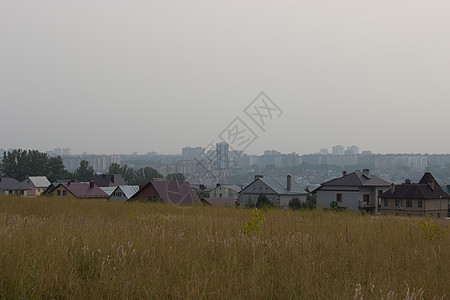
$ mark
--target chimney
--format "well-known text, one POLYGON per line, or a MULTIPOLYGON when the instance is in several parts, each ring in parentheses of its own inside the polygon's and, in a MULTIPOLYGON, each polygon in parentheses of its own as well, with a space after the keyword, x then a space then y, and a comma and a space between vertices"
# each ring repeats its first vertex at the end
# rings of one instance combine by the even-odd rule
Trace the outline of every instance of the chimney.
POLYGON ((71 184, 71 180, 68 180, 67 185, 70 185, 71 184))
POLYGON ((2 179, 2 178, 0 175, 0 183, 2 179))
POLYGON ((217 182, 216 187, 220 187, 221 186, 219 182, 218 184, 217 182))
POLYGON ((395 192, 395 184, 393 183, 392 182, 390 190, 391 194, 394 194, 395 192))
POLYGON ((94 182, 92 179, 90 182, 90 188, 93 188, 94 186, 94 182))
POLYGON ((370 178, 370 169, 363 169, 363 175, 367 177, 368 178, 370 178))
POLYGON ((291 175, 287 175, 287 190, 290 191, 291 191, 291 175))
POLYGON ((141 190, 143 186, 141 185, 139 185, 139 190, 141 190))
POLYGON ((405 182, 405 184, 411 184, 411 180, 410 179, 406 179, 405 182))
POLYGON ((344 170, 342 173, 342 177, 346 176, 347 175, 347 171, 344 170))
POLYGON ((263 175, 255 175, 254 178, 255 180, 259 178, 263 178, 263 175))
POLYGON ((114 175, 111 175, 111 182, 114 183, 114 175))
POLYGON ((435 184, 434 180, 430 180, 429 182, 428 180, 428 184, 432 191, 436 190, 435 189, 435 184))

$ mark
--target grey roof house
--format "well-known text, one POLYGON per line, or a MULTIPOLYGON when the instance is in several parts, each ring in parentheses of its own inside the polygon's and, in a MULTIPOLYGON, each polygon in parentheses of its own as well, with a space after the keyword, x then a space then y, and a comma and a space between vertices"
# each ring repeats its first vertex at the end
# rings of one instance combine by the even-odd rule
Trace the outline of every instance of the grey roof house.
POLYGON ((28 192, 32 189, 29 187, 24 184, 13 178, 0 177, 0 195, 13 195, 28 196, 28 192))
POLYGON ((245 187, 238 193, 239 197, 239 202, 245 205, 250 199, 256 204, 259 195, 264 195, 275 205, 280 208, 287 208, 290 200, 295 197, 299 198, 302 202, 306 201, 308 193, 297 183, 293 181, 290 175, 287 175, 286 180, 286 184, 283 184, 271 177, 265 177, 261 175, 255 175, 255 180, 245 187))
POLYGON ((349 174, 345 170, 342 174, 342 177, 336 178, 321 184, 318 188, 311 192, 317 195, 317 209, 329 208, 332 202, 336 202, 342 209, 357 212, 361 209, 373 213, 379 212, 381 203, 380 202, 380 197, 382 193, 390 187, 390 183, 370 173, 370 169, 364 169, 363 171, 357 170, 349 174))
POLYGON ((107 200, 109 201, 120 202, 127 201, 139 191, 139 186, 137 185, 133 186, 127 185, 123 185, 121 186, 115 187, 111 194, 110 195, 107 200))
POLYGON ((21 182, 21 183, 30 188, 30 191, 28 192, 28 196, 38 196, 42 194, 51 184, 48 179, 44 176, 27 176, 27 178, 21 182))

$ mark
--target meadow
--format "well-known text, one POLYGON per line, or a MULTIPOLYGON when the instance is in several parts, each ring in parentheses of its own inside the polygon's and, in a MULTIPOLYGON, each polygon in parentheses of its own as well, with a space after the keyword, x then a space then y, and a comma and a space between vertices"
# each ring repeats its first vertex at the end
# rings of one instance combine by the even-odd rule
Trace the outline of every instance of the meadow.
POLYGON ((11 299, 19 298, 110 299, 163 298, 262 299, 270 298, 331 299, 445 299, 450 297, 449 269, 450 249, 449 221, 433 220, 420 224, 421 219, 412 217, 356 215, 347 213, 279 210, 260 210, 262 223, 255 219, 251 222, 252 210, 197 206, 184 208, 156 203, 109 203, 92 200, 75 200, 47 197, 32 198, 0 197, 0 298, 11 299))

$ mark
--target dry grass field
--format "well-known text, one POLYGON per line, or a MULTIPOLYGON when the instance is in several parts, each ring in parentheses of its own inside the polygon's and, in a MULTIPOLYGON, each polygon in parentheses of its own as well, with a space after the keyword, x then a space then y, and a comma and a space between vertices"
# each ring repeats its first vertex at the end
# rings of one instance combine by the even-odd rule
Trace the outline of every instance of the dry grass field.
MULTIPOLYGON (((450 251, 450 235, 426 236, 418 218, 387 216, 359 216, 351 214, 313 211, 301 212, 274 210, 260 211, 264 216, 264 222, 256 229, 244 234, 243 226, 251 215, 251 210, 230 208, 198 207, 182 208, 160 204, 124 203, 109 203, 96 201, 47 198, 0 197, 0 298, 14 299, 57 298, 86 299, 112 298, 123 299, 150 298, 183 298, 258 299, 262 298, 345 299, 448 299, 450 295, 449 269, 450 251)), ((435 225, 436 232, 449 231, 449 221, 432 220, 429 226, 435 225)))

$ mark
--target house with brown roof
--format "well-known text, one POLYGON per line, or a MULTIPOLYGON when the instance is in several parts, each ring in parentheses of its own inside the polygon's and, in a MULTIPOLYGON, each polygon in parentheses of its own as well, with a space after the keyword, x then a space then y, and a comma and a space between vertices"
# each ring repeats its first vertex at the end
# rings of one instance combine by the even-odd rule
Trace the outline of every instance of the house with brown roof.
POLYGON ((387 214, 391 214, 417 216, 430 216, 440 218, 444 218, 448 216, 450 195, 443 190, 431 173, 426 172, 418 183, 411 183, 411 180, 407 179, 403 184, 398 185, 392 184, 389 190, 388 190, 381 195, 382 204, 381 208, 381 212, 387 214))
POLYGON ((144 186, 129 199, 129 201, 154 202, 162 202, 167 204, 184 205, 190 205, 198 203, 200 201, 197 195, 190 185, 187 181, 176 181, 158 180, 154 180, 156 181, 151 181, 144 186))
POLYGON ((321 184, 321 185, 311 193, 317 195, 317 201, 316 203, 317 209, 321 210, 325 208, 329 208, 332 202, 336 202, 341 209, 358 213, 361 209, 371 213, 377 213, 380 209, 380 195, 390 187, 390 183, 370 173, 370 169, 364 169, 363 171, 357 170, 349 174, 345 170, 342 174, 342 177, 336 178, 321 184))
POLYGON ((60 183, 50 191, 48 193, 56 197, 65 197, 83 199, 101 199, 105 200, 108 198, 108 194, 106 193, 97 186, 95 185, 94 181, 77 183, 75 182, 68 181, 65 183, 60 183))

